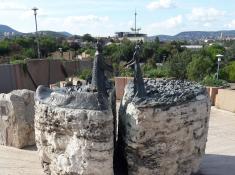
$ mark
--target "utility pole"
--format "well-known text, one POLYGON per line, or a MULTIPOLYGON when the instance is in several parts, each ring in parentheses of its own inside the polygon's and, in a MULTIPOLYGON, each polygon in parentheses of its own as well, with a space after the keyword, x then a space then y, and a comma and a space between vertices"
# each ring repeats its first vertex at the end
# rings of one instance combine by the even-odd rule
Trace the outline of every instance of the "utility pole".
POLYGON ((38 58, 40 59, 41 58, 40 49, 39 34, 38 33, 37 18, 37 12, 38 8, 36 7, 35 6, 32 10, 34 11, 35 21, 36 31, 37 45, 37 50, 38 58))

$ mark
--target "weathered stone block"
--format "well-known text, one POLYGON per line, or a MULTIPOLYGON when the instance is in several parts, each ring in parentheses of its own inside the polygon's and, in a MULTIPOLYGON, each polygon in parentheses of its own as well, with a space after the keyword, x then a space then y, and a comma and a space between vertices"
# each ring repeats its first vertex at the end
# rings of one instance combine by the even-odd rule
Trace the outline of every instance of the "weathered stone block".
POLYGON ((34 93, 33 91, 25 90, 17 90, 7 94, 0 94, 0 143, 1 145, 17 147, 18 148, 22 148, 26 146, 33 145, 35 144, 34 123, 34 93))
POLYGON ((119 118, 120 116, 119 138, 122 142, 120 148, 123 148, 122 153, 128 166, 128 174, 133 175, 190 175, 197 172, 203 155, 204 155, 208 131, 208 125, 210 110, 210 101, 205 88, 184 82, 171 81, 161 80, 163 81, 146 82, 146 88, 149 95, 147 99, 137 100, 133 99, 133 91, 130 84, 126 89, 124 97, 121 104, 119 118), (156 88, 150 87, 152 82, 153 87, 156 82, 156 88), (158 96, 158 99, 152 98, 154 95, 158 96), (180 85, 180 89, 175 88, 180 85), (174 99, 178 96, 177 100, 174 99), (171 85, 171 88, 167 87, 171 85))
MULTIPOLYGON (((114 148, 113 139, 113 116, 111 107, 108 107, 107 110, 98 110, 96 105, 93 110, 91 105, 89 109, 85 109, 87 105, 81 105, 76 106, 67 104, 60 106, 56 103, 46 103, 52 100, 44 100, 48 97, 49 98, 60 95, 61 99, 65 98, 63 94, 59 94, 53 91, 51 94, 47 94, 48 96, 43 99, 37 98, 36 105, 35 126, 36 142, 43 167, 46 173, 54 175, 113 175, 113 152, 114 148)), ((85 98, 81 98, 81 93, 76 94, 76 96, 66 94, 67 99, 73 99, 77 103, 85 98)), ((95 97, 98 94, 94 93, 95 97)), ((73 103, 73 100, 68 102, 73 103)), ((82 95, 89 95, 85 93, 82 95)), ((89 92, 90 96, 93 94, 89 92)))

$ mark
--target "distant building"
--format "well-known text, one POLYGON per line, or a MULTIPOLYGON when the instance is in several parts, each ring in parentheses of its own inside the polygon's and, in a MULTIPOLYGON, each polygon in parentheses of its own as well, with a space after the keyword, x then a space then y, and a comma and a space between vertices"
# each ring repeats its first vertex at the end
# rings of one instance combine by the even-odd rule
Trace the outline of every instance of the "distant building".
POLYGON ((87 61, 91 60, 91 55, 86 53, 87 52, 83 52, 82 54, 77 56, 78 59, 87 61))
POLYGON ((15 32, 5 32, 3 33, 4 37, 11 37, 15 35, 15 32))
POLYGON ((147 34, 137 33, 136 34, 132 32, 116 32, 115 35, 116 33, 115 37, 120 40, 127 39, 134 42, 135 41, 142 41, 140 40, 145 41, 147 40, 147 34))
POLYGON ((194 49, 202 49, 204 47, 201 45, 182 45, 181 48, 194 49))
POLYGON ((215 39, 205 39, 204 42, 207 43, 211 43, 215 42, 215 39))

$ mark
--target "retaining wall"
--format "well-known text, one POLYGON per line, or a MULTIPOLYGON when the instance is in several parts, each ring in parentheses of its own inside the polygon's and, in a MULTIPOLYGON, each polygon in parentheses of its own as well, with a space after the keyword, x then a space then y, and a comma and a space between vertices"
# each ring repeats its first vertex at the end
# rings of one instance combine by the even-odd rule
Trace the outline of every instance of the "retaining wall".
POLYGON ((215 102, 215 106, 220 109, 225 110, 232 112, 234 112, 235 114, 235 90, 223 89, 219 89, 216 98, 215 102))
POLYGON ((68 76, 72 76, 77 73, 78 73, 85 69, 92 69, 92 62, 88 61, 75 60, 75 61, 50 60, 42 59, 38 59, 36 60, 28 60, 26 64, 14 64, 16 65, 4 64, 0 65, 0 93, 8 93, 13 90, 19 89, 23 89, 36 90, 38 85, 47 85, 55 83, 59 81, 65 80, 68 76))

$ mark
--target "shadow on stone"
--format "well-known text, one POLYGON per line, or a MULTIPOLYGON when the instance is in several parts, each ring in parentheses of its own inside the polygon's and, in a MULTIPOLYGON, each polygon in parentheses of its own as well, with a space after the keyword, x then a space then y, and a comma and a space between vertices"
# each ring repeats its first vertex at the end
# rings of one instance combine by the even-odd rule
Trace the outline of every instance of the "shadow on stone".
POLYGON ((202 163, 200 167, 200 171, 195 175, 234 175, 235 173, 235 156, 219 155, 212 154, 208 154, 204 156, 202 163))
POLYGON ((32 146, 27 146, 21 149, 24 149, 22 150, 33 151, 37 151, 37 149, 36 145, 32 146))

